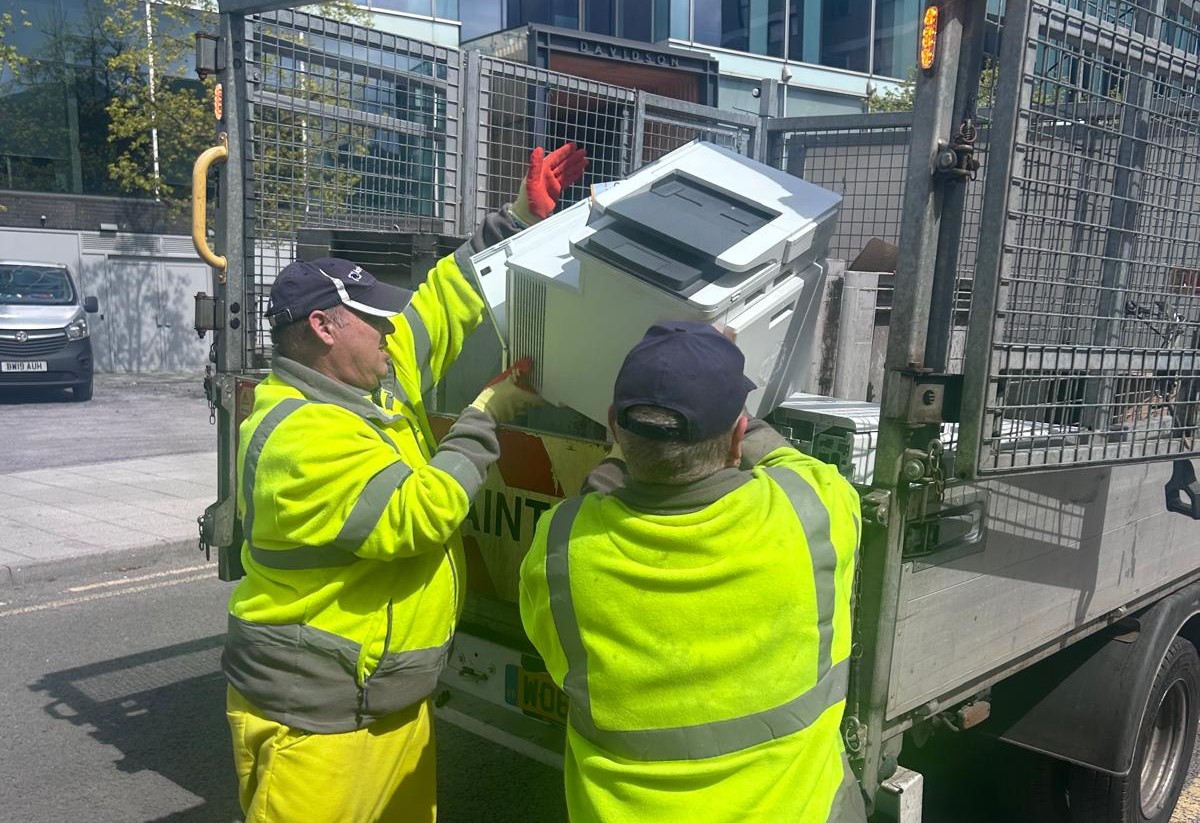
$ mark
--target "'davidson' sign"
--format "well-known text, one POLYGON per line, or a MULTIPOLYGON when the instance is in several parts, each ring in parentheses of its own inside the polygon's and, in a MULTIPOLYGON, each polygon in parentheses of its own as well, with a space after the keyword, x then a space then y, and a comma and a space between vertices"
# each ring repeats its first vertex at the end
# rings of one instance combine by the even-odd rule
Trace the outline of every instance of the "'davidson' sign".
POLYGON ((643 64, 675 67, 679 67, 679 58, 675 56, 613 44, 603 43, 579 39, 578 44, 578 51, 583 54, 643 64))

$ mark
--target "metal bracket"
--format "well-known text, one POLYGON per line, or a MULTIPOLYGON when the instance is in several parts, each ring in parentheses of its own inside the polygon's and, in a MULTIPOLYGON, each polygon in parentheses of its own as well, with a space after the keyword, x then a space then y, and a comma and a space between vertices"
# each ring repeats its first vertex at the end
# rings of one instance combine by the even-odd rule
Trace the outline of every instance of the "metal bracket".
POLYGON ((1181 514, 1195 520, 1200 520, 1200 487, 1194 467, 1190 460, 1180 459, 1173 462, 1173 474, 1165 486, 1166 510, 1181 514))
POLYGON ((903 557, 908 560, 952 553, 956 556, 981 550, 986 539, 987 501, 986 495, 960 504, 941 507, 928 513, 925 518, 918 520, 906 520, 905 527, 903 557))
POLYGON ((877 810, 887 819, 896 823, 921 823, 923 812, 923 777, 920 773, 901 767, 891 777, 881 783, 879 792, 876 797, 877 810))
POLYGON ((197 292, 194 296, 194 328, 200 338, 210 331, 217 331, 224 328, 224 302, 219 299, 204 292, 197 292))
POLYGON ((972 120, 968 118, 961 125, 958 132, 948 142, 939 140, 932 164, 934 177, 951 182, 962 182, 975 180, 981 163, 975 156, 975 149, 974 145, 978 135, 977 130, 972 120))
POLYGON ((941 374, 913 370, 904 372, 910 381, 910 392, 907 407, 906 422, 913 424, 933 424, 945 422, 959 422, 960 418, 963 375, 941 374))
POLYGON ((215 516, 213 509, 219 504, 213 504, 206 508, 205 512, 197 517, 198 535, 198 549, 204 552, 206 561, 211 559, 211 549, 214 544, 215 516))
POLYGON ((888 512, 890 501, 890 495, 887 491, 875 489, 863 495, 860 502, 862 515, 865 520, 886 527, 888 519, 888 512))

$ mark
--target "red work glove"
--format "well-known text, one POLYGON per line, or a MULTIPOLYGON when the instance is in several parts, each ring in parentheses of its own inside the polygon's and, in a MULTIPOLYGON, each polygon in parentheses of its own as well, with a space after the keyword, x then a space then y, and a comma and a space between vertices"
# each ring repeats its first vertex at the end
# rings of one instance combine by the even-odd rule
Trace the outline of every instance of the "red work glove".
POLYGON ((524 380, 532 372, 533 364, 531 358, 523 358, 487 383, 479 396, 469 405, 489 415, 498 422, 505 422, 541 404, 543 400, 524 380))
POLYGON ((548 155, 542 147, 535 148, 531 154, 529 169, 511 209, 514 216, 524 224, 531 225, 547 217, 554 211, 563 190, 579 180, 588 164, 585 149, 568 142, 548 155))

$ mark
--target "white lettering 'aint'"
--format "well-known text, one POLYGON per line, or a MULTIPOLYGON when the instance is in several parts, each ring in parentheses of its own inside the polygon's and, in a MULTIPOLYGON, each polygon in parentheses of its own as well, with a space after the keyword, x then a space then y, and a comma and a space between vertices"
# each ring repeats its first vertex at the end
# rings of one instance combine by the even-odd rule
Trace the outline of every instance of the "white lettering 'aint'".
POLYGON ((510 496, 485 488, 467 514, 466 523, 478 534, 516 541, 522 541, 527 535, 531 536, 538 518, 554 504, 514 494, 510 496), (522 515, 527 508, 530 513, 528 517, 522 515))

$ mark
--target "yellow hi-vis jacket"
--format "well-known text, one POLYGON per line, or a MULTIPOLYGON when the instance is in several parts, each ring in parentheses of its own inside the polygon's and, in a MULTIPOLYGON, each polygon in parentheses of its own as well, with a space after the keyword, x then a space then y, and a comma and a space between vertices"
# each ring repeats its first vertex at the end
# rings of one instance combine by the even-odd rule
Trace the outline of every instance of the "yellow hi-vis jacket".
POLYGON ((458 529, 498 450, 493 419, 469 408, 436 448, 422 399, 460 352, 465 336, 481 322, 484 304, 450 255, 438 262, 401 316, 387 342, 394 372, 372 397, 285 358, 276 358, 271 374, 257 386, 252 414, 240 427, 238 508, 243 524, 245 577, 232 594, 223 668, 231 685, 267 716, 287 725, 315 732, 348 732, 428 697, 443 666, 463 597, 465 564, 458 529))
POLYGON ((626 479, 624 488, 566 500, 541 519, 521 570, 521 611, 524 625, 552 677, 570 697, 565 775, 567 803, 573 823, 814 823, 866 821, 862 798, 846 761, 840 734, 851 645, 850 602, 860 518, 858 495, 834 468, 797 452, 772 433, 779 443, 749 472, 731 468, 684 487, 655 486, 626 479))

